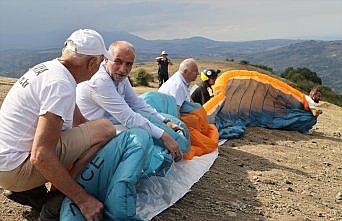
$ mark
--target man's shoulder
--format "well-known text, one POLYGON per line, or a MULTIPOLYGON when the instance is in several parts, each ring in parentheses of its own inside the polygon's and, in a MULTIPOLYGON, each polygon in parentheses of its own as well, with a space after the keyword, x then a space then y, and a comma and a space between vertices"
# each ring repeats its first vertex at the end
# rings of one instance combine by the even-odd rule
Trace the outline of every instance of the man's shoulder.
POLYGON ((86 81, 86 84, 95 86, 104 87, 109 86, 113 86, 113 82, 111 78, 107 72, 102 70, 100 70, 94 74, 91 78, 90 80, 86 81))
POLYGON ((316 104, 310 96, 306 95, 305 96, 305 97, 309 106, 310 109, 315 109, 316 108, 316 104))

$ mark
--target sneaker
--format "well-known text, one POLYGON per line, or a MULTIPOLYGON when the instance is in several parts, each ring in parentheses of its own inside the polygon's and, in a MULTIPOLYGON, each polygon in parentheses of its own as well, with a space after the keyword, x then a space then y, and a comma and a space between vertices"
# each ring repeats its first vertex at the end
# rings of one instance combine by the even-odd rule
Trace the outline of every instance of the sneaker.
POLYGON ((20 204, 25 205, 31 206, 36 211, 40 212, 43 206, 46 202, 48 194, 45 185, 33 189, 21 192, 17 192, 9 191, 8 190, 4 191, 4 195, 9 199, 14 201, 20 204))

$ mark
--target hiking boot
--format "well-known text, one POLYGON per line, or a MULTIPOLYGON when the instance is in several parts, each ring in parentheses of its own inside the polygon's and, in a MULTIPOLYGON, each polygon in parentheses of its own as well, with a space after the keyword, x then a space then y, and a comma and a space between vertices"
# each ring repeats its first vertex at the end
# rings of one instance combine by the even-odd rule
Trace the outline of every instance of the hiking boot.
POLYGON ((25 205, 31 206, 36 211, 40 212, 43 206, 46 202, 48 194, 45 185, 33 189, 21 192, 17 192, 9 191, 8 190, 4 191, 4 195, 9 199, 14 201, 20 204, 25 205))
POLYGON ((47 202, 44 204, 40 213, 39 221, 59 221, 60 211, 61 205, 65 197, 65 195, 60 192, 61 191, 56 190, 55 191, 49 192, 47 202))

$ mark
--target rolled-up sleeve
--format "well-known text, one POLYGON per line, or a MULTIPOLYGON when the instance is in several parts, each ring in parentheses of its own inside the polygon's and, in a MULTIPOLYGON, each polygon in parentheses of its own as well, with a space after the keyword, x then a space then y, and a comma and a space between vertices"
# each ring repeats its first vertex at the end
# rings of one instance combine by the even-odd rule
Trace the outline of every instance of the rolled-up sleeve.
POLYGON ((159 113, 158 114, 157 110, 145 102, 144 99, 138 96, 137 95, 132 87, 133 86, 127 85, 125 92, 125 100, 129 106, 130 107, 135 111, 141 111, 152 114, 153 116, 161 121, 164 121, 165 119, 166 118, 159 113))
POLYGON ((120 95, 116 90, 115 86, 112 81, 101 79, 97 79, 93 87, 92 94, 92 99, 108 113, 114 117, 122 124, 128 128, 139 128, 144 129, 154 137, 158 139, 161 137, 164 131, 155 125, 138 113, 134 112, 126 102, 120 95))

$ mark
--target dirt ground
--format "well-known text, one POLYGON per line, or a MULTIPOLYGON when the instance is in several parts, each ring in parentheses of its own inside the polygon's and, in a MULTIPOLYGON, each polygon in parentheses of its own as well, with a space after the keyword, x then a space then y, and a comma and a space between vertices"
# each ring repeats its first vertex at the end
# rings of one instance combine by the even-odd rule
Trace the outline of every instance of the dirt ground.
MULTIPOLYGON (((154 221, 203 220, 291 220, 295 221, 326 220, 342 220, 342 125, 342 108, 324 102, 321 106, 323 113, 313 131, 313 135, 304 135, 297 132, 274 130, 259 128, 248 128, 243 138, 231 140, 219 148, 219 156, 210 170, 193 187, 191 191, 176 204, 153 219, 154 221)), ((0 220, 6 221, 15 220, 36 220, 37 214, 31 212, 29 207, 19 205, 5 198, 2 194, 4 190, 0 189, 0 220)), ((2 80, 0 84, 0 105, 10 86, 2 80)))

